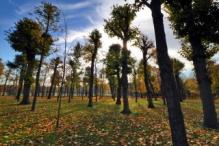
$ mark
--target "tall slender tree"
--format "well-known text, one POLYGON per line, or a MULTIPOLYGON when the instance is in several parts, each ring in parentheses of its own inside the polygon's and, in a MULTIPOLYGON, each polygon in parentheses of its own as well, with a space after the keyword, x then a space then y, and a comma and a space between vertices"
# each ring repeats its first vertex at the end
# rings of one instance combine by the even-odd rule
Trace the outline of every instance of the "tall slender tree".
POLYGON ((131 65, 133 80, 134 87, 135 97, 135 102, 137 102, 138 95, 136 94, 138 94, 137 91, 137 73, 136 64, 137 60, 133 59, 131 61, 131 65))
POLYGON ((5 92, 8 80, 12 72, 12 70, 16 68, 17 66, 13 63, 9 61, 6 63, 7 68, 8 68, 5 72, 5 82, 3 90, 2 96, 5 96, 5 92))
POLYGON ((80 58, 82 54, 83 49, 82 45, 78 42, 77 42, 74 48, 73 53, 68 56, 70 56, 73 58, 69 61, 69 65, 70 65, 72 69, 71 78, 71 83, 70 90, 71 88, 70 92, 71 91, 68 102, 70 103, 70 101, 73 97, 74 93, 74 87, 76 79, 75 78, 80 74, 77 71, 80 67, 81 64, 79 58, 80 60, 80 58))
POLYGON ((54 67, 54 71, 51 82, 50 89, 48 95, 48 99, 51 99, 51 96, 53 87, 55 80, 57 70, 58 66, 61 62, 61 58, 60 57, 56 57, 56 58, 51 59, 50 64, 51 65, 54 67))
POLYGON ((219 21, 218 17, 219 13, 219 7, 218 3, 211 0, 206 0, 194 1, 196 0, 178 1, 179 2, 174 1, 166 0, 165 5, 166 9, 170 16, 169 19, 171 23, 171 27, 174 29, 174 33, 176 34, 178 38, 183 38, 191 44, 192 54, 191 58, 193 62, 196 75, 199 86, 200 94, 202 102, 204 117, 203 125, 205 127, 217 129, 219 128, 213 97, 212 95, 211 82, 208 75, 206 65, 206 59, 208 59, 212 56, 219 51, 218 47, 210 47, 215 44, 219 44, 219 21))
POLYGON ((89 55, 86 57, 90 57, 91 61, 91 66, 89 87, 89 100, 88 107, 92 107, 93 106, 92 102, 93 92, 93 78, 94 68, 94 64, 96 57, 98 49, 100 48, 102 44, 100 39, 101 39, 102 36, 100 32, 96 29, 94 29, 90 34, 88 40, 89 38, 88 43, 87 45, 86 45, 84 50, 87 55, 89 55))
POLYGON ((127 76, 128 72, 128 65, 127 67, 129 53, 128 50, 127 46, 127 42, 133 40, 139 32, 138 32, 137 28, 131 27, 131 24, 134 19, 136 16, 136 11, 137 11, 133 6, 129 4, 125 4, 124 6, 114 5, 111 14, 111 18, 107 20, 104 20, 106 24, 105 24, 104 28, 107 34, 111 37, 117 37, 123 41, 122 56, 122 77, 123 97, 123 109, 122 113, 124 114, 128 114, 131 113, 130 108, 129 110, 128 96, 127 91, 128 93, 128 80, 127 76))
POLYGON ((160 71, 161 81, 164 88, 165 94, 167 98, 167 102, 169 117, 169 123, 170 123, 172 139, 173 145, 188 145, 185 129, 184 121, 182 112, 177 92, 176 84, 174 78, 172 66, 168 53, 168 51, 165 34, 163 20, 163 15, 161 11, 161 6, 163 1, 159 0, 153 0, 149 1, 145 0, 135 0, 135 3, 138 8, 142 6, 144 7, 145 6, 151 10, 154 27, 156 43, 157 54, 158 58, 158 63, 160 71))
POLYGON ((25 75, 24 84, 23 98, 20 104, 30 104, 29 97, 30 89, 33 82, 34 82, 33 73, 36 64, 35 55, 40 53, 39 49, 42 41, 42 36, 41 38, 42 32, 42 28, 41 30, 40 25, 31 19, 27 18, 23 18, 16 23, 15 24, 14 30, 10 30, 6 32, 7 37, 6 39, 10 44, 12 48, 16 51, 22 52, 22 53, 26 54, 27 64, 27 70, 25 75))
POLYGON ((152 93, 150 85, 150 83, 147 70, 148 59, 150 59, 153 54, 152 50, 154 47, 154 45, 152 41, 149 41, 147 36, 145 35, 141 35, 141 36, 138 40, 137 38, 136 44, 141 50, 143 55, 143 59, 144 73, 144 78, 145 86, 147 90, 148 100, 148 108, 155 108, 155 107, 152 100, 152 93))
POLYGON ((20 70, 19 81, 18 89, 15 99, 17 99, 18 102, 20 100, 21 90, 22 92, 23 83, 25 76, 27 65, 26 56, 24 53, 20 55, 16 55, 15 57, 14 64, 16 64, 16 65, 19 69, 20 70))
POLYGON ((117 77, 118 86, 117 87, 117 97, 116 104, 119 105, 121 104, 121 93, 122 81, 120 76, 121 72, 122 62, 122 49, 121 45, 117 44, 112 44, 109 48, 109 52, 107 53, 105 62, 107 67, 107 74, 110 75, 114 75, 114 73, 117 77))
POLYGON ((45 56, 47 56, 51 46, 54 41, 54 40, 50 34, 49 32, 52 31, 54 32, 58 30, 58 26, 57 24, 59 21, 60 10, 55 6, 54 6, 50 3, 49 3, 42 1, 42 5, 38 7, 35 8, 35 14, 37 15, 37 19, 41 25, 41 26, 43 30, 42 37, 43 39, 40 52, 40 58, 39 65, 37 70, 36 79, 36 85, 34 97, 32 106, 31 111, 35 111, 35 107, 37 98, 37 94, 39 86, 39 82, 41 69, 45 56))
POLYGON ((181 103, 183 100, 183 94, 181 80, 179 76, 181 72, 184 67, 184 64, 182 62, 175 58, 171 58, 171 61, 173 65, 173 69, 174 75, 176 82, 179 95, 179 99, 181 103))

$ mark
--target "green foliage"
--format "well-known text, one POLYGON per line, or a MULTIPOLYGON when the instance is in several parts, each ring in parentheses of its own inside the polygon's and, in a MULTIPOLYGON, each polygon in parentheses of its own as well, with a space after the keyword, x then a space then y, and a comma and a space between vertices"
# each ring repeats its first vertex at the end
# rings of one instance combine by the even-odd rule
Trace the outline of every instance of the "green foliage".
MULTIPOLYGON (((194 56, 191 45, 190 44, 186 39, 181 39, 181 50, 179 52, 181 56, 189 60, 190 61, 192 61, 192 57, 194 56)), ((209 59, 215 55, 219 50, 219 45, 217 44, 210 43, 204 42, 202 42, 202 44, 204 47, 205 48, 204 55, 207 58, 205 59, 209 59)))
POLYGON ((218 43, 219 29, 219 21, 218 17, 219 11, 219 6, 217 2, 213 2, 213 0, 198 0, 200 1, 192 0, 183 0, 177 1, 167 0, 165 1, 165 5, 166 11, 170 14, 169 19, 171 22, 171 26, 174 30, 174 33, 179 37, 185 37, 190 35, 199 37, 204 41, 208 41, 214 43, 218 43))
POLYGON ((100 32, 96 29, 94 29, 89 35, 88 39, 86 40, 86 44, 85 44, 83 53, 84 57, 86 60, 87 61, 91 61, 93 57, 95 59, 97 54, 98 48, 100 48, 102 45, 101 40, 102 36, 100 32))
POLYGON ((90 80, 91 68, 92 67, 88 66, 85 68, 83 82, 84 84, 88 84, 90 80))
POLYGON ((26 55, 25 54, 21 54, 19 55, 15 55, 15 58, 13 63, 18 67, 16 68, 20 68, 21 70, 22 66, 23 66, 27 64, 26 55))
MULTIPOLYGON (((143 79, 144 77, 144 68, 143 59, 141 59, 138 65, 137 72, 138 77, 143 79)), ((153 80, 154 78, 154 76, 152 74, 152 66, 148 64, 147 65, 147 72, 149 76, 149 78, 153 80)))
POLYGON ((125 6, 114 5, 111 14, 111 18, 107 20, 105 18, 104 20, 106 24, 105 23, 104 29, 107 34, 111 37, 117 37, 120 39, 128 41, 135 39, 135 38, 139 33, 138 29, 134 27, 131 27, 131 23, 134 19, 136 16, 137 9, 132 5, 128 4, 123 5, 125 6))
POLYGON ((57 58, 52 58, 50 61, 50 65, 56 67, 60 64, 62 63, 62 61, 60 57, 55 57, 57 58))
POLYGON ((15 23, 15 28, 14 26, 13 30, 6 31, 7 38, 6 39, 10 44, 12 48, 16 51, 22 52, 26 54, 28 60, 31 60, 30 55, 35 55, 40 53, 39 51, 42 39, 41 34, 42 36, 42 31, 39 24, 34 21, 34 20, 28 18, 24 18, 15 23))
MULTIPOLYGON (((208 74, 211 80, 212 93, 217 94, 219 93, 219 83, 218 79, 219 73, 219 64, 214 61, 210 60, 207 60, 207 66, 208 74)), ((218 94, 217 97, 219 96, 218 94)))
POLYGON ((177 59, 175 58, 171 58, 171 60, 173 68, 174 75, 179 75, 184 67, 185 66, 184 63, 183 63, 177 59))
POLYGON ((73 58, 74 59, 70 60, 70 65, 72 68, 73 69, 74 67, 74 70, 79 68, 80 64, 81 66, 80 60, 79 60, 82 55, 83 47, 79 42, 75 45, 75 46, 73 50, 73 53, 68 56, 72 56, 73 58))
POLYGON ((117 69, 120 69, 121 70, 122 61, 121 57, 122 57, 121 51, 122 51, 121 47, 122 49, 121 45, 117 44, 113 44, 109 47, 109 51, 106 56, 105 63, 107 67, 106 68, 107 77, 111 75, 115 75, 117 71, 117 69))
POLYGON ((59 22, 60 18, 60 16, 59 18, 61 12, 57 7, 52 5, 52 4, 48 2, 42 1, 41 3, 42 5, 38 7, 35 7, 35 9, 34 13, 36 14, 36 18, 39 22, 40 23, 43 30, 45 30, 45 34, 47 35, 47 33, 51 30, 55 32, 56 31, 60 28, 59 27, 57 24, 59 22))
POLYGON ((47 56, 49 55, 49 52, 51 47, 56 39, 54 39, 50 33, 50 31, 55 32, 60 29, 60 25, 59 27, 58 23, 60 19, 60 12, 61 12, 57 7, 52 5, 52 4, 48 2, 42 1, 40 6, 36 7, 35 8, 34 14, 36 15, 35 17, 40 25, 43 32, 42 35, 43 41, 42 39, 41 52, 42 58, 44 58, 44 55, 47 56))
POLYGON ((169 19, 171 23, 171 29, 172 27, 177 38, 182 38, 186 39, 182 41, 182 51, 180 52, 182 56, 190 60, 192 59, 196 52, 194 52, 190 51, 191 47, 187 44, 187 40, 189 40, 189 38, 193 38, 200 39, 204 48, 203 52, 207 59, 210 59, 213 55, 219 51, 219 47, 215 44, 219 44, 219 21, 218 17, 219 13, 219 5, 218 3, 213 1, 213 0, 208 1, 206 0, 198 0, 200 1, 192 0, 188 0, 184 1, 182 0, 178 1, 166 0, 165 3, 165 9, 169 14, 168 20, 169 19))
POLYGON ((155 47, 153 41, 150 41, 146 35, 141 34, 139 37, 137 37, 135 42, 134 45, 135 46, 141 49, 142 53, 150 54, 147 52, 151 50, 149 49, 153 49, 155 47))
MULTIPOLYGON (((61 75, 60 71, 57 70, 57 71, 55 75, 54 85, 58 85, 58 87, 61 82, 62 78, 62 73, 61 75)), ((51 79, 52 81, 52 77, 51 75, 51 79)))

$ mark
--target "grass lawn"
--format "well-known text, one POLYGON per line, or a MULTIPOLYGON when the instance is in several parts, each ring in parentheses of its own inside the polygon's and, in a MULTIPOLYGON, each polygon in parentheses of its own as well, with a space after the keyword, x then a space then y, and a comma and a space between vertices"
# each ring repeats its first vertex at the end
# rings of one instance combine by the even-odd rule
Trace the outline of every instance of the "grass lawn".
MULTIPOLYGON (((45 98, 38 98, 35 112, 30 111, 32 105, 20 105, 15 101, 13 97, 0 97, 0 145, 51 145, 131 145, 171 145, 171 137, 166 106, 162 105, 162 101, 154 101, 156 109, 147 109, 147 101, 144 99, 139 99, 137 104, 134 100, 129 98, 130 110, 131 108, 132 114, 128 115, 123 115, 119 113, 122 111, 122 105, 118 106, 110 97, 104 97, 96 103, 94 98, 94 107, 87 107, 88 102, 88 98, 84 98, 83 102, 80 97, 75 97, 69 104, 67 98, 62 98, 61 114, 60 125, 59 129, 55 129, 58 104, 55 98, 49 100, 45 98)), ((200 101, 186 101, 181 104, 183 110, 188 140, 191 145, 219 145, 219 131, 202 128, 202 107, 200 101)), ((217 113, 219 118, 219 102, 216 102, 217 113)))

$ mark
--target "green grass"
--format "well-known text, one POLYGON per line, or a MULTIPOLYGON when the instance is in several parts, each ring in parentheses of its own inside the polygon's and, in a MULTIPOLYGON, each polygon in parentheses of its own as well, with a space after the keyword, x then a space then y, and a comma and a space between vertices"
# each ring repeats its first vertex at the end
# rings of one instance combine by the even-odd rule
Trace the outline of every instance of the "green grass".
MULTIPOLYGON (((156 109, 147 109, 147 100, 143 99, 139 99, 137 104, 133 99, 129 98, 130 108, 133 114, 127 115, 123 115, 119 113, 122 111, 122 105, 115 105, 115 102, 111 98, 107 97, 103 98, 96 103, 94 102, 94 107, 87 107, 88 99, 86 98, 82 101, 80 97, 75 97, 69 104, 67 97, 62 99, 60 126, 58 130, 55 128, 58 104, 56 98, 49 100, 45 98, 38 98, 37 104, 35 113, 30 111, 31 105, 20 105, 11 97, 0 97, 0 144, 14 144, 23 145, 27 144, 46 145, 135 145, 171 145, 171 138, 168 120, 167 108, 162 103, 162 101, 154 101, 156 109)), ((218 131, 204 128, 202 126, 202 108, 200 101, 186 101, 181 104, 183 110, 188 141, 191 145, 219 145, 219 136, 218 131)), ((216 102, 217 113, 219 114, 219 103, 216 102)))

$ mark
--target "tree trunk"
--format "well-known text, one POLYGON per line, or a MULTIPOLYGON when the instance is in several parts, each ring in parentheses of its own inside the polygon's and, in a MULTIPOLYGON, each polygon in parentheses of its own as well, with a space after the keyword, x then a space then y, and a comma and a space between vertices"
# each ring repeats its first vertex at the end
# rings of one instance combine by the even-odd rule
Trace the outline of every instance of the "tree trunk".
POLYGON ((120 77, 120 70, 121 69, 117 68, 117 78, 118 82, 117 93, 117 99, 116 103, 117 105, 121 105, 121 87, 122 85, 120 77))
POLYGON ((148 74, 149 83, 152 90, 152 95, 153 93, 152 97, 153 95, 156 101, 157 99, 157 94, 155 92, 154 87, 149 77, 149 76, 148 74))
MULTIPOLYGON (((48 99, 51 99, 51 96, 54 83, 55 79, 55 77, 57 69, 57 65, 55 65, 54 70, 54 71, 51 84, 49 92, 48 99)), ((54 94, 53 95, 54 97, 54 94)))
POLYGON ((182 102, 183 102, 182 92, 181 91, 182 89, 179 76, 178 74, 174 76, 176 77, 175 78, 177 86, 179 97, 179 101, 182 102))
POLYGON ((19 87, 18 90, 16 97, 17 101, 21 100, 20 99, 20 97, 23 85, 24 78, 25 76, 26 64, 24 65, 22 65, 22 67, 20 71, 19 87))
POLYGON ((4 85, 3 92, 2 96, 5 96, 5 93, 7 82, 11 72, 11 68, 9 68, 8 74, 6 76, 5 84, 4 85))
POLYGON ((21 105, 30 104, 31 103, 29 99, 29 95, 31 86, 30 84, 26 84, 24 83, 23 97, 22 101, 20 103, 21 105))
POLYGON ((36 77, 36 87, 34 97, 32 106, 31 111, 35 111, 35 109, 37 98, 37 94, 39 91, 40 84, 39 83, 41 68, 43 63, 44 57, 44 49, 46 48, 43 48, 40 59, 40 61, 37 72, 36 77))
POLYGON ((53 89, 53 98, 55 96, 56 90, 56 86, 58 85, 55 85, 53 89))
POLYGON ((137 88, 136 77, 136 73, 137 75, 135 68, 134 71, 134 81, 135 95, 135 101, 137 104, 137 97, 138 99, 137 92, 137 88))
POLYGON ((143 52, 143 59, 144 73, 144 78, 145 86, 147 91, 148 103, 148 108, 155 108, 155 107, 152 100, 152 93, 149 85, 149 81, 147 69, 147 63, 146 56, 146 52, 143 52))
POLYGON ((207 73, 206 62, 206 58, 204 54, 204 50, 205 50, 202 44, 200 39, 197 37, 195 38, 189 37, 189 40, 191 44, 193 51, 193 58, 192 58, 194 66, 197 79, 199 86, 200 94, 202 102, 204 117, 203 126, 206 127, 210 128, 217 129, 219 128, 215 107, 214 102, 214 100, 212 94, 211 86, 211 82, 207 73))
POLYGON ((74 85, 74 81, 73 80, 72 90, 71 99, 73 99, 74 95, 74 87, 75 89, 74 85))
POLYGON ((82 91, 82 101, 83 99, 85 90, 84 89, 84 84, 83 82, 82 91))
POLYGON ((123 95, 123 111, 120 113, 126 114, 130 114, 131 112, 129 108, 128 95, 127 96, 128 88, 128 81, 127 74, 128 70, 127 63, 128 52, 127 47, 127 40, 123 40, 123 46, 122 53, 123 57, 122 64, 122 79, 123 95))
POLYGON ((91 68, 91 72, 89 86, 89 100, 88 107, 93 107, 92 101, 93 95, 93 77, 94 65, 95 57, 96 56, 92 55, 91 68))
POLYGON ((98 89, 97 82, 97 65, 96 67, 97 63, 97 59, 96 58, 95 65, 95 91, 96 101, 97 103, 97 98, 98 94, 97 96, 98 89))
POLYGON ((113 95, 112 96, 115 102, 115 79, 113 74, 113 81, 112 85, 113 93, 112 91, 113 95))
POLYGON ((46 75, 47 72, 45 72, 44 77, 42 89, 41 93, 42 91, 41 95, 42 99, 44 97, 45 87, 46 75))
POLYGON ((21 100, 20 104, 30 104, 29 96, 30 92, 31 84, 32 84, 31 80, 33 73, 34 65, 35 55, 32 55, 28 57, 28 64, 26 73, 24 81, 24 85, 23 96, 22 102, 21 100))
POLYGON ((167 104, 169 116, 169 121, 171 130, 172 140, 173 145, 181 145, 185 146, 188 145, 185 129, 183 116, 177 92, 176 85, 174 78, 172 66, 171 62, 168 55, 168 51, 167 47, 165 34, 163 22, 163 15, 161 12, 161 1, 159 0, 152 0, 151 5, 152 14, 154 26, 156 42, 157 51, 159 68, 160 68, 161 81, 163 84, 166 96, 167 96, 167 104))
POLYGON ((7 86, 8 76, 5 81, 4 88, 3 87, 3 92, 2 96, 5 96, 6 84, 7 86))
POLYGON ((42 89, 39 84, 37 95, 37 97, 40 97, 40 92, 42 92, 42 89))

